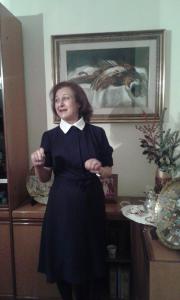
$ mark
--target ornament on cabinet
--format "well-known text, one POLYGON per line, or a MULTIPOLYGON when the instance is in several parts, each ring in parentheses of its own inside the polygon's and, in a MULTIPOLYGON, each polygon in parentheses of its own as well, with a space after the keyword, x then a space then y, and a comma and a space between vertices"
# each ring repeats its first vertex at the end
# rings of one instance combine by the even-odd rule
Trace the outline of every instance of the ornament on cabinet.
POLYGON ((53 180, 53 176, 50 178, 52 179, 45 183, 41 182, 35 174, 35 171, 33 166, 30 171, 28 177, 27 175, 26 187, 29 194, 36 202, 43 204, 47 204, 50 187, 52 186, 53 180))

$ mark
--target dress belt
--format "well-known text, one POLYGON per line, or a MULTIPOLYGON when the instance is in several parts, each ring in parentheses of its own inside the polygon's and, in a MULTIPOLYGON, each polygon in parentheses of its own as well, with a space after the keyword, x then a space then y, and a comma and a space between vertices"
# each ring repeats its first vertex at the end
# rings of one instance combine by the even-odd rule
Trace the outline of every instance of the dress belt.
POLYGON ((74 178, 66 176, 60 175, 56 175, 55 178, 55 182, 58 177, 59 181, 61 177, 64 181, 65 180, 70 183, 74 183, 81 187, 83 189, 85 189, 92 184, 96 182, 97 183, 99 182, 99 178, 95 175, 91 177, 78 178, 74 178))

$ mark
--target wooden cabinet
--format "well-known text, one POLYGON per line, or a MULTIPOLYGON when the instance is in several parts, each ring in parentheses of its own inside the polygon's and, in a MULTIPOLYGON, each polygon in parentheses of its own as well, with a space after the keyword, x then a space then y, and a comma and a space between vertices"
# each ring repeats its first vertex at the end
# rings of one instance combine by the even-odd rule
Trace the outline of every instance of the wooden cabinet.
MULTIPOLYGON (((48 284, 44 275, 37 272, 41 227, 45 210, 45 206, 38 203, 34 205, 27 203, 14 210, 12 215, 13 217, 14 247, 15 266, 16 274, 16 299, 24 299, 28 298, 46 300, 61 299, 55 284, 48 284)), ((106 204, 107 222, 107 244, 114 243, 117 245, 117 257, 112 260, 107 258, 107 266, 109 271, 114 268, 118 271, 130 270, 131 263, 130 262, 130 231, 129 222, 121 216, 120 207, 118 204, 106 204)), ((123 299, 123 297, 111 297, 107 296, 107 299, 114 300, 129 300, 129 296, 123 299)), ((109 289, 110 280, 109 275, 107 279, 108 293, 109 289)), ((130 295, 129 289, 126 295, 130 295)))
POLYGON ((0 167, 1 171, 0 180, 0 195, 5 194, 1 198, 0 209, 6 207, 11 211, 24 201, 26 192, 25 183, 28 167, 27 134, 25 97, 24 92, 24 76, 23 63, 22 40, 22 30, 20 21, 9 12, 0 4, 0 68, 1 72, 0 77, 0 138, 1 142, 0 151, 0 167))
POLYGON ((133 241, 131 246, 134 252, 133 260, 134 272, 134 286, 133 290, 134 296, 134 300, 175 300, 179 300, 180 294, 179 275, 180 277, 180 252, 173 250, 169 249, 163 245, 161 243, 157 238, 155 233, 155 229, 150 227, 145 227, 135 223, 132 226, 133 241))
POLYGON ((29 203, 20 207, 13 211, 13 221, 14 243, 15 271, 16 269, 16 299, 26 299, 26 298, 46 300, 61 299, 58 291, 55 284, 51 284, 47 283, 44 275, 37 272, 38 259, 40 240, 42 221, 44 215, 45 207, 44 205, 37 204, 33 206, 29 203))
POLYGON ((39 243, 40 239, 41 228, 41 224, 32 222, 25 223, 21 222, 17 223, 15 221, 14 226, 14 247, 15 257, 16 279, 16 299, 26 299, 26 297, 30 297, 33 299, 60 299, 59 294, 56 288, 55 284, 50 284, 46 283, 45 276, 37 272, 38 258, 39 243))
POLYGON ((10 13, 4 6, 0 4, 0 299, 12 299, 15 294, 15 279, 13 253, 12 222, 12 210, 19 206, 20 203, 24 201, 27 193, 26 191, 25 182, 28 169, 27 133, 26 128, 26 111, 24 91, 24 76, 23 63, 22 40, 21 24, 19 20, 10 13))
POLYGON ((9 219, 9 215, 8 211, 4 210, 5 211, 0 211, 0 299, 4 300, 5 299, 13 299, 14 289, 13 276, 12 267, 13 265, 11 247, 11 225, 9 219))

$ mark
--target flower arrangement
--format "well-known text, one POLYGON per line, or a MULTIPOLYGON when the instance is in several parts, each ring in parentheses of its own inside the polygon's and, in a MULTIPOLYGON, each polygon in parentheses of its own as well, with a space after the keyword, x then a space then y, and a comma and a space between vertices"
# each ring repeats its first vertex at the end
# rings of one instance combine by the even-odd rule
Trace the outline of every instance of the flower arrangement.
POLYGON ((143 149, 142 154, 147 156, 148 161, 150 164, 153 160, 158 167, 161 171, 165 172, 170 173, 177 170, 177 162, 180 157, 180 153, 177 153, 177 148, 180 144, 180 132, 176 130, 174 132, 170 129, 165 130, 163 129, 164 119, 166 108, 164 108, 160 116, 160 121, 158 122, 154 120, 152 123, 148 123, 146 118, 146 114, 144 114, 146 122, 141 125, 136 125, 136 129, 137 129, 143 134, 143 138, 140 138, 140 145, 143 149))

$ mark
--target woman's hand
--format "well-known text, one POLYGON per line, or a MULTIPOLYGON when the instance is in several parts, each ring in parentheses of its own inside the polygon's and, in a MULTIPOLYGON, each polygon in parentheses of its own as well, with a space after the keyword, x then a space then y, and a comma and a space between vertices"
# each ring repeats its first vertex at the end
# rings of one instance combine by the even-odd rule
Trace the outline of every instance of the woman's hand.
POLYGON ((39 149, 32 153, 31 156, 31 160, 34 167, 44 166, 45 159, 45 155, 44 150, 43 148, 39 148, 39 149))
POLYGON ((100 161, 94 158, 86 160, 84 165, 86 170, 87 170, 93 173, 98 173, 102 165, 100 161))
POLYGON ((100 161, 96 159, 92 158, 93 159, 88 159, 85 163, 85 168, 89 171, 93 173, 96 173, 103 178, 104 178, 108 177, 112 175, 112 167, 106 166, 102 167, 102 165, 100 161))
POLYGON ((31 160, 35 170, 35 173, 38 177, 41 182, 45 182, 49 181, 51 177, 52 169, 50 168, 44 167, 45 159, 45 155, 44 150, 43 148, 39 148, 39 149, 32 153, 31 156, 31 160))

